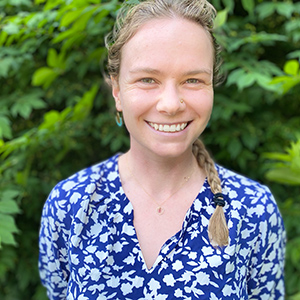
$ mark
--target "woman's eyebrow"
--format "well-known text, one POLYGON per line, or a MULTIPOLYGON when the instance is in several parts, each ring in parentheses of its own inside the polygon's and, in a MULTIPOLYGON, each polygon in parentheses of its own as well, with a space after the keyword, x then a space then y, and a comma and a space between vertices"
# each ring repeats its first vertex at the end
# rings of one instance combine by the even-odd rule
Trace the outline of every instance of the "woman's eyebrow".
POLYGON ((198 69, 194 70, 188 71, 183 74, 185 76, 197 75, 202 74, 207 74, 211 76, 212 76, 212 71, 209 69, 198 69))
MULTIPOLYGON (((138 73, 144 73, 157 75, 162 73, 162 72, 158 70, 153 68, 143 67, 137 67, 139 68, 135 68, 128 71, 133 74, 138 73)), ((185 72, 181 75, 186 76, 187 76, 203 74, 207 74, 210 76, 212 76, 212 70, 204 68, 205 69, 197 69, 185 72)))
POLYGON ((153 68, 144 67, 146 68, 142 67, 137 67, 139 68, 135 68, 128 71, 133 74, 138 73, 143 73, 156 74, 160 74, 162 73, 158 70, 153 68))

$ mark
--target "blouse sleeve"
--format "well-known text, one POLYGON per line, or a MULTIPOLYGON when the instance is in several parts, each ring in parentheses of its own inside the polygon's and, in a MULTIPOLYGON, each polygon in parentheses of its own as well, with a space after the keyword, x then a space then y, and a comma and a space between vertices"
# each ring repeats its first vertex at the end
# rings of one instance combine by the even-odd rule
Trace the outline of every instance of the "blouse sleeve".
POLYGON ((40 276, 42 283, 47 289, 47 294, 50 300, 65 299, 69 274, 70 276, 68 265, 68 252, 67 247, 69 232, 68 225, 70 222, 70 217, 68 216, 69 204, 67 200, 64 200, 64 194, 58 186, 52 190, 44 206, 42 214, 39 241, 39 266, 40 276))
POLYGON ((265 211, 259 223, 258 239, 252 253, 250 264, 250 269, 248 277, 248 289, 249 299, 256 300, 284 300, 285 289, 284 286, 284 268, 285 252, 286 236, 282 218, 274 198, 268 189, 265 198, 265 211))

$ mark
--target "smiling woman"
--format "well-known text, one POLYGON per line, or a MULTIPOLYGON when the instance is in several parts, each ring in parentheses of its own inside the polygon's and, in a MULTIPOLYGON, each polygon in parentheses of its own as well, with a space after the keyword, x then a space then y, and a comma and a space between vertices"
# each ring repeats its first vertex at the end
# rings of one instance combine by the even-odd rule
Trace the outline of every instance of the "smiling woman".
POLYGON ((107 39, 108 51, 108 68, 116 109, 123 114, 125 125, 130 135, 130 149, 94 166, 81 171, 57 185, 49 196, 43 211, 40 239, 40 275, 51 299, 186 299, 249 299, 253 297, 267 299, 284 299, 283 276, 285 234, 280 213, 268 188, 215 164, 202 143, 198 138, 206 128, 213 108, 213 86, 217 83, 219 63, 219 50, 212 32, 215 10, 206 0, 149 0, 132 7, 125 6, 121 12, 111 39, 107 39))

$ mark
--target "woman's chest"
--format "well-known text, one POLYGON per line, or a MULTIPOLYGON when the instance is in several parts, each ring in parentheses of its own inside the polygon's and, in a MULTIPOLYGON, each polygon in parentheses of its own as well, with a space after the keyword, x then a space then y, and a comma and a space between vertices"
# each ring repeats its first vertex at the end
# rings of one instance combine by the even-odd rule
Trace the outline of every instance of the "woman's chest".
POLYGON ((240 296, 246 292, 246 281, 250 252, 245 245, 234 244, 223 249, 216 249, 210 246, 204 226, 197 222, 193 222, 166 241, 155 259, 154 266, 149 269, 146 265, 132 220, 126 220, 121 216, 117 216, 109 222, 103 221, 97 224, 86 224, 81 230, 76 245, 72 245, 71 238, 69 248, 69 261, 71 276, 69 288, 76 289, 88 297, 95 285, 103 288, 103 293, 110 294, 117 293, 114 299, 124 299, 118 296, 128 293, 128 299, 141 299, 139 298, 130 298, 130 294, 143 298, 145 293, 153 296, 158 295, 173 295, 177 289, 178 294, 191 299, 205 299, 205 291, 209 291, 218 297, 222 295, 221 299, 247 299, 240 296), (242 250, 242 255, 238 254, 242 250))

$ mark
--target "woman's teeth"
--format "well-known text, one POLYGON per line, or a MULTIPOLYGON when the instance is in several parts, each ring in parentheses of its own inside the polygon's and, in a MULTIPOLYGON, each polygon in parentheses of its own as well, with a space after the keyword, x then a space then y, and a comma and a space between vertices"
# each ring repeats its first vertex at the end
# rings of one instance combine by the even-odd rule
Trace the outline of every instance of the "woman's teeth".
POLYGON ((154 123, 149 122, 149 125, 156 130, 162 132, 177 132, 181 131, 185 129, 188 123, 184 123, 169 125, 165 125, 154 123))

